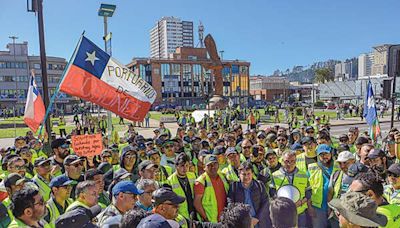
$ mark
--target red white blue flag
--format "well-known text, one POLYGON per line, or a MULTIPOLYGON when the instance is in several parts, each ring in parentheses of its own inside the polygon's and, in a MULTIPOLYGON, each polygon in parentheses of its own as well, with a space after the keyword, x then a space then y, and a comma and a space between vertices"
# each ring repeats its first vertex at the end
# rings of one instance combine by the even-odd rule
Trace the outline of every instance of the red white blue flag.
POLYGON ((125 66, 113 58, 84 36, 83 35, 67 68, 65 75, 60 83, 60 91, 92 102, 101 106, 111 111, 124 118, 135 121, 142 121, 149 110, 157 95, 153 87, 142 78, 131 71, 125 66))
POLYGON ((368 85, 366 97, 364 104, 364 110, 363 114, 366 120, 366 121, 370 128, 370 135, 373 140, 376 141, 381 132, 377 113, 373 90, 371 82, 369 80, 368 85))
POLYGON ((32 73, 29 81, 29 85, 26 104, 25 106, 24 119, 25 124, 34 132, 36 132, 43 120, 45 115, 45 108, 42 97, 41 96, 35 82, 34 72, 32 70, 32 73))

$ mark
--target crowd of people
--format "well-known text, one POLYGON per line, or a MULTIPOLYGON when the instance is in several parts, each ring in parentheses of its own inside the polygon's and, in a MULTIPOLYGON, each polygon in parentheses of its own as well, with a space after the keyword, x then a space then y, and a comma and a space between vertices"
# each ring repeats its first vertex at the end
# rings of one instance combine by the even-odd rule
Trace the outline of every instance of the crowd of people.
MULTIPOLYGON (((198 123, 188 114, 179 115, 177 120, 178 128, 175 136, 161 121, 151 137, 146 138, 131 125, 125 135, 115 142, 104 141, 104 150, 98 156, 78 157, 71 147, 70 135, 78 133, 63 131, 60 137, 50 134, 51 140, 49 146, 46 139, 38 139, 30 132, 15 139, 13 147, 0 149, 1 161, 0 180, 0 227, 6 227, 175 227, 254 227, 258 228, 271 227, 281 228, 292 227, 400 227, 400 165, 397 157, 400 151, 400 131, 392 128, 380 143, 374 141, 365 133, 360 133, 356 126, 351 126, 347 133, 334 138, 330 132, 329 121, 324 117, 306 115, 303 121, 292 120, 288 128, 278 125, 261 129, 253 111, 247 112, 245 118, 248 124, 242 124, 236 118, 235 112, 217 111, 213 117, 206 116, 198 123)), ((106 133, 107 129, 97 125, 93 131, 89 128, 78 134, 106 133)), ((80 124, 79 118, 74 119, 76 125, 80 124)))

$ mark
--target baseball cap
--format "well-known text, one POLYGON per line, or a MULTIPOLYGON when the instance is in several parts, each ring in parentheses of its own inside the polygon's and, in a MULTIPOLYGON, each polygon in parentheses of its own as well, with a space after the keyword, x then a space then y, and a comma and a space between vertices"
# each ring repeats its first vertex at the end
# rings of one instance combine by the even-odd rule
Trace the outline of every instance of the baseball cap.
POLYGON ((17 185, 25 181, 25 178, 24 178, 20 175, 16 173, 12 173, 8 175, 4 180, 4 186, 8 188, 11 188, 12 185, 17 185))
POLYGON ((396 163, 393 163, 395 164, 390 165, 387 171, 388 173, 392 173, 398 175, 396 176, 400 176, 400 164, 396 163))
POLYGON ((370 159, 372 159, 380 157, 384 157, 386 156, 384 151, 380 149, 375 149, 377 148, 373 149, 368 153, 367 157, 370 159))
POLYGON ((267 149, 265 156, 266 159, 270 154, 274 154, 277 155, 275 151, 272 149, 267 149))
POLYGON ((125 147, 122 149, 122 154, 124 154, 129 151, 132 151, 137 152, 137 147, 136 147, 129 145, 125 147))
POLYGON ((165 218, 158 214, 153 214, 151 215, 146 217, 141 220, 137 227, 138 228, 172 228, 172 227, 169 222, 165 218))
POLYGON ((331 151, 331 147, 329 145, 325 144, 320 144, 317 148, 316 153, 317 151, 317 155, 321 154, 322 153, 330 153, 331 151))
POLYGON ((159 205, 167 201, 169 201, 173 204, 178 205, 184 202, 185 200, 185 198, 177 195, 176 193, 172 191, 172 189, 165 187, 158 189, 152 193, 153 198, 153 201, 155 205, 159 205))
POLYGON ((119 180, 127 178, 131 176, 132 174, 128 172, 128 171, 123 168, 120 169, 113 173, 113 179, 115 180, 119 180))
POLYGON ((311 130, 314 131, 314 128, 311 126, 307 126, 305 129, 306 132, 311 131, 311 130))
POLYGON ((299 143, 294 143, 291 147, 290 149, 293 151, 304 150, 301 144, 299 143))
POLYGON ((103 156, 106 155, 112 156, 112 151, 109 149, 106 149, 102 150, 101 156, 102 154, 103 156))
POLYGON ((120 181, 122 182, 118 182, 112 189, 112 193, 114 196, 122 192, 123 193, 129 193, 137 195, 139 195, 143 194, 144 191, 143 190, 139 190, 132 181, 120 181))
POLYGON ((40 157, 38 158, 34 161, 34 167, 36 167, 44 164, 45 163, 50 161, 51 160, 44 157, 40 157))
POLYGON ((225 147, 220 145, 218 146, 216 146, 213 151, 213 155, 220 155, 225 153, 225 147))
POLYGON ((336 161, 339 162, 345 162, 352 159, 355 159, 355 156, 349 151, 343 151, 341 152, 340 152, 336 161))
POLYGON ((204 161, 203 161, 206 166, 212 163, 217 162, 218 162, 217 157, 214 155, 206 155, 204 159, 204 161))
POLYGON ((340 142, 342 140, 349 140, 349 138, 347 134, 341 134, 339 137, 340 142))
POLYGON ((59 138, 54 140, 51 142, 51 147, 52 149, 60 147, 65 144, 69 144, 69 140, 68 142, 67 140, 63 138, 59 138))
POLYGON ((198 157, 207 156, 205 155, 210 155, 211 153, 209 150, 203 149, 199 151, 198 157))
POLYGON ((387 220, 386 216, 377 213, 377 205, 374 200, 362 193, 358 192, 347 192, 339 199, 333 199, 327 204, 332 208, 337 211, 348 221, 353 224, 364 227, 383 227, 387 224, 387 220))
POLYGON ((158 165, 149 160, 145 160, 141 162, 138 166, 139 171, 143 171, 143 170, 152 168, 153 167, 158 168, 158 165))
POLYGON ((308 137, 303 137, 301 141, 302 146, 303 145, 307 143, 315 142, 315 139, 312 137, 306 136, 308 137))
POLYGON ((99 170, 103 172, 103 173, 107 173, 112 167, 113 166, 109 163, 107 162, 103 162, 99 164, 97 168, 99 170))
POLYGON ((264 131, 261 131, 257 133, 257 138, 264 138, 265 140, 266 136, 266 135, 264 131))
POLYGON ((235 154, 239 153, 237 152, 235 147, 228 147, 225 152, 225 156, 229 156, 231 154, 235 154))
POLYGON ((77 182, 68 178, 66 175, 62 175, 55 177, 51 180, 49 185, 51 188, 54 187, 59 187, 64 186, 77 184, 77 182))
POLYGON ((270 142, 274 142, 277 138, 277 136, 273 133, 269 133, 266 137, 266 141, 270 142))
POLYGON ((64 167, 66 165, 70 165, 82 160, 81 158, 76 155, 69 155, 64 159, 63 163, 64 167))
POLYGON ((153 145, 153 143, 154 145, 153 140, 149 140, 146 142, 145 143, 146 146, 153 145))
POLYGON ((149 157, 155 154, 159 154, 160 153, 156 150, 151 150, 147 151, 146 155, 149 157))
POLYGON ((95 205, 97 206, 92 207, 89 209, 84 209, 80 208, 73 210, 67 212, 59 217, 55 222, 56 227, 59 228, 83 227, 88 228, 97 228, 98 226, 92 223, 91 220, 98 215, 101 211, 101 209, 99 205, 95 205))

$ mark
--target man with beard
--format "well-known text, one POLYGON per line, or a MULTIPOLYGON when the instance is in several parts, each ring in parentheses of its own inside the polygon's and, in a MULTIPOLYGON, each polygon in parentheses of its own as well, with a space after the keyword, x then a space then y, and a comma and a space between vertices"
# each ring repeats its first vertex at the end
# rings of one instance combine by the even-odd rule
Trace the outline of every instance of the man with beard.
POLYGON ((307 172, 308 170, 309 165, 317 162, 316 146, 317 146, 315 139, 311 137, 304 137, 301 141, 301 143, 303 147, 304 152, 300 154, 297 155, 296 160, 297 167, 301 170, 307 172))
POLYGON ((369 153, 374 149, 374 146, 371 144, 364 144, 361 148, 359 152, 357 157, 358 157, 357 163, 360 163, 365 166, 369 166, 370 165, 368 157, 369 153))
POLYGON ((388 185, 384 185, 384 197, 387 201, 388 203, 393 204, 400 204, 400 164, 396 163, 390 166, 387 171, 388 181, 388 185))
POLYGON ((266 148, 271 149, 277 149, 278 147, 277 143, 276 142, 277 137, 275 133, 273 132, 271 132, 267 134, 265 143, 266 147, 266 148))
POLYGON ((354 153, 356 152, 356 148, 355 145, 354 145, 359 135, 359 131, 358 127, 351 127, 348 132, 348 133, 349 142, 350 152, 354 153))
POLYGON ((33 170, 34 167, 31 161, 32 161, 32 153, 29 148, 28 146, 24 146, 16 151, 17 156, 18 155, 24 160, 25 164, 25 172, 30 175, 27 176, 31 177, 34 175, 33 170))
POLYGON ((31 188, 25 188, 19 191, 18 191, 12 196, 13 208, 13 214, 15 218, 8 227, 14 228, 27 227, 50 227, 50 225, 45 221, 41 219, 45 215, 46 211, 45 203, 43 199, 38 190, 31 188))
POLYGON ((266 135, 264 131, 261 131, 257 133, 257 142, 256 142, 257 144, 262 146, 266 146, 266 135))
POLYGON ((48 201, 50 197, 51 189, 49 185, 52 177, 51 176, 50 172, 51 172, 50 160, 43 157, 39 157, 39 158, 35 160, 34 166, 35 168, 36 174, 32 179, 33 182, 38 186, 40 194, 41 194, 43 198, 46 203, 48 201))
POLYGON ((275 149, 275 153, 276 152, 278 156, 280 156, 286 151, 290 149, 287 146, 288 140, 288 136, 284 134, 280 134, 279 136, 278 134, 276 141, 278 146, 279 147, 275 149))
POLYGON ((349 167, 355 163, 355 157, 351 152, 347 151, 342 151, 344 152, 339 153, 338 159, 336 161, 341 169, 336 171, 332 174, 330 181, 329 186, 328 198, 328 202, 334 198, 340 198, 343 194, 347 192, 353 180, 353 177, 349 176, 349 167))
POLYGON ((382 177, 384 180, 386 177, 386 172, 388 168, 389 167, 387 158, 385 153, 383 150, 375 148, 376 149, 373 149, 369 152, 367 157, 369 162, 369 166, 377 171, 379 171, 380 175, 384 175, 382 177))
POLYGON ((231 183, 232 182, 239 181, 238 173, 238 169, 240 165, 240 157, 238 153, 234 147, 228 147, 226 151, 225 150, 225 155, 229 165, 223 169, 222 170, 221 172, 225 175, 226 179, 231 183))
POLYGON ((320 144, 317 149, 318 162, 310 164, 308 168, 308 172, 310 184, 312 191, 311 202, 312 200, 312 207, 308 208, 309 215, 311 216, 312 220, 313 227, 328 227, 328 206, 327 202, 329 186, 330 178, 332 174, 336 169, 334 166, 334 162, 332 158, 331 147, 325 144, 320 144))
POLYGON ((70 147, 69 143, 64 139, 60 138, 53 141, 52 140, 51 147, 54 155, 50 158, 51 164, 53 166, 52 171, 53 176, 58 176, 64 173, 65 173, 65 169, 63 163, 64 160, 70 153, 69 149, 70 147))
POLYGON ((98 203, 101 207, 103 209, 107 207, 111 202, 108 196, 109 196, 107 192, 104 189, 105 185, 104 178, 104 174, 101 170, 97 169, 90 169, 86 171, 84 177, 85 181, 95 181, 98 191, 99 196, 98 203))
POLYGON ((385 227, 389 228, 396 227, 400 227, 400 205, 396 204, 389 204, 383 196, 384 192, 384 188, 382 184, 383 181, 376 175, 372 172, 361 173, 357 175, 350 186, 349 191, 354 192, 360 192, 364 194, 374 200, 378 207, 376 211, 381 214, 386 215, 388 222, 385 227))
POLYGON ((265 169, 266 167, 265 162, 264 164, 265 156, 265 148, 262 146, 258 145, 254 145, 251 149, 252 153, 250 155, 250 161, 252 165, 253 169, 254 178, 257 178, 261 171, 265 169))

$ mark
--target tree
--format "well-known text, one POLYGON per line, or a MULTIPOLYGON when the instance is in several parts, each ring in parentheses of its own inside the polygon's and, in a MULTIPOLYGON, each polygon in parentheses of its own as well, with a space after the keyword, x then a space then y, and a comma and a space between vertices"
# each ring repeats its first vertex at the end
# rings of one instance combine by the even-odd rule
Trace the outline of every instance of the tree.
POLYGON ((315 74, 314 81, 318 83, 323 83, 327 82, 335 80, 334 79, 334 75, 331 69, 327 68, 320 68, 315 71, 315 74))

